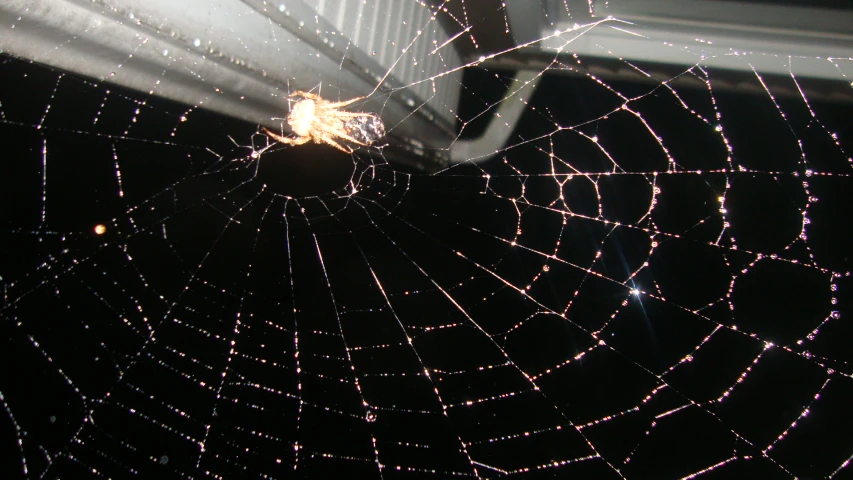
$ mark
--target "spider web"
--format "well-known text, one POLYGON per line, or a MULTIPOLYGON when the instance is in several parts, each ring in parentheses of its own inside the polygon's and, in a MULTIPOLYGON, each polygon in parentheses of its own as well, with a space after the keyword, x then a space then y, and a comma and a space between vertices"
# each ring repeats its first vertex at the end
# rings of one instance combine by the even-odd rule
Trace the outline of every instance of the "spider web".
MULTIPOLYGON (((571 52, 571 33, 540 74, 540 83, 510 139, 488 163, 474 157, 433 174, 407 172, 386 159, 383 148, 360 149, 350 156, 323 145, 289 147, 272 144, 257 126, 4 55, 0 95, 2 240, 0 272, 4 373, 0 377, 3 478, 111 477, 323 478, 548 477, 607 478, 840 478, 850 474, 853 439, 850 303, 851 179, 849 103, 829 101, 806 75, 770 76, 754 68, 739 79, 752 93, 723 88, 724 71, 706 65, 697 46, 694 66, 638 84, 600 78, 571 52)), ((518 101, 519 80, 479 60, 377 95, 380 101, 435 82, 452 71, 463 72, 460 105, 432 104, 459 119, 459 141, 478 136, 501 103, 518 101)), ((471 31, 481 17, 463 1, 418 6, 455 25, 449 45, 478 43, 471 31)), ((830 59, 840 85, 851 85, 851 59, 830 59)), ((611 54, 612 61, 646 75, 652 68, 611 54)), ((497 60, 519 52, 515 46, 483 57, 497 60)), ((762 55, 739 53, 735 59, 751 66, 762 55)))

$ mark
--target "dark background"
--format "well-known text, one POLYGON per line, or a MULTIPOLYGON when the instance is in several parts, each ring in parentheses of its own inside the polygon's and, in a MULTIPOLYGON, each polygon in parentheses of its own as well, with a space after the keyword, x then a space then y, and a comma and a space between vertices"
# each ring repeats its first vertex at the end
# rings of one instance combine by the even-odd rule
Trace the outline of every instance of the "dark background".
MULTIPOLYGON (((377 478, 516 477, 631 478, 678 478, 709 469, 704 478, 827 478, 853 453, 850 302, 851 188, 849 104, 812 103, 813 118, 800 99, 724 91, 676 90, 681 99, 704 118, 719 120, 734 152, 730 160, 719 132, 680 105, 669 91, 656 85, 609 84, 630 99, 631 112, 615 111, 624 101, 588 77, 546 76, 506 149, 488 165, 464 164, 429 177, 398 170, 377 151, 358 151, 353 157, 322 145, 267 149, 258 163, 247 156, 267 145, 255 127, 196 109, 181 123, 187 107, 2 57, 0 186, 2 362, 0 436, 2 478, 171 477, 377 478), (678 164, 674 167, 640 115, 678 164)), ((467 69, 460 119, 470 119, 504 96, 510 72, 467 69)), ((462 137, 475 136, 486 125, 472 121, 462 137)), ((849 466, 833 478, 850 477, 849 466)))

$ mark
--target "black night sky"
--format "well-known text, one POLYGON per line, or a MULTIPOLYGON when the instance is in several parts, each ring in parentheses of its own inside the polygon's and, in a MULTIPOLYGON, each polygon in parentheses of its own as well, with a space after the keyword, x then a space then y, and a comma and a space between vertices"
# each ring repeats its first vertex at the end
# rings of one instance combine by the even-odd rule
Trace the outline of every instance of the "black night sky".
MULTIPOLYGON (((800 98, 674 87, 679 99, 661 85, 610 83, 612 92, 586 77, 546 75, 509 143, 490 164, 463 164, 431 176, 399 170, 374 149, 347 155, 328 146, 272 147, 255 162, 245 157, 267 144, 256 127, 198 109, 181 123, 182 105, 66 74, 5 56, 0 59, 0 199, 2 370, 0 377, 0 478, 620 478, 679 478, 711 469, 701 478, 846 478, 852 467, 834 473, 853 452, 850 246, 852 242, 851 105, 812 101, 813 118, 800 98), (716 114, 734 153, 730 156, 712 120, 716 114)), ((510 73, 468 69, 458 117, 470 119, 503 96, 510 73)), ((462 137, 477 135, 488 118, 467 125, 462 137)))

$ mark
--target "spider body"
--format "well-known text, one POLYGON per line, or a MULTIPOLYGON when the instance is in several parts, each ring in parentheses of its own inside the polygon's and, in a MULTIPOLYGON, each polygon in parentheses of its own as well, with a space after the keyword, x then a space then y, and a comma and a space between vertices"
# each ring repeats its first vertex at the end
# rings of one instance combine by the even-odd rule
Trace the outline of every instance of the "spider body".
POLYGON ((290 145, 301 145, 310 141, 321 144, 325 143, 346 153, 351 153, 355 150, 347 144, 370 146, 385 135, 381 119, 373 113, 351 112, 340 109, 364 98, 358 97, 342 102, 330 102, 313 93, 298 91, 289 96, 302 98, 294 105, 286 119, 296 138, 282 136, 264 128, 265 133, 279 142, 290 145))

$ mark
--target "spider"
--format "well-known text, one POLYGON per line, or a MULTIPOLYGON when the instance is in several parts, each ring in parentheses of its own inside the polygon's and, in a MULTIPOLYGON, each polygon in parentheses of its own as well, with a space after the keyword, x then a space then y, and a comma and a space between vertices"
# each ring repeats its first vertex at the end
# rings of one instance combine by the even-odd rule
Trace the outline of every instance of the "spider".
POLYGON ((286 120, 297 138, 286 137, 275 133, 264 127, 264 131, 278 142, 294 146, 304 144, 312 140, 316 143, 325 143, 346 153, 352 153, 354 149, 340 141, 343 141, 363 146, 370 146, 385 135, 384 126, 378 116, 372 113, 350 112, 339 109, 365 98, 358 97, 342 102, 329 102, 318 95, 302 91, 298 91, 288 96, 303 98, 296 102, 286 120))

